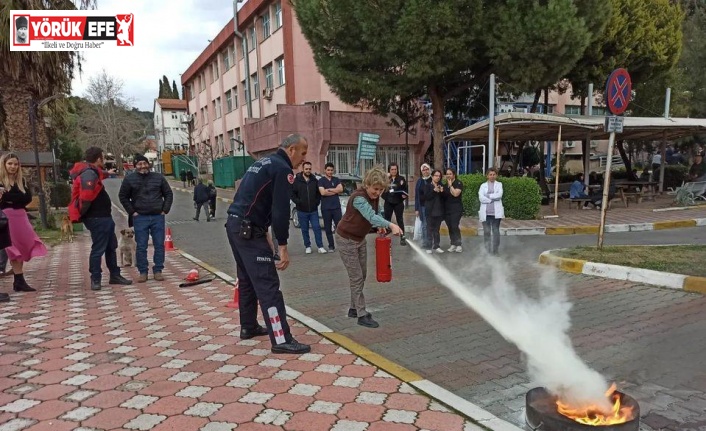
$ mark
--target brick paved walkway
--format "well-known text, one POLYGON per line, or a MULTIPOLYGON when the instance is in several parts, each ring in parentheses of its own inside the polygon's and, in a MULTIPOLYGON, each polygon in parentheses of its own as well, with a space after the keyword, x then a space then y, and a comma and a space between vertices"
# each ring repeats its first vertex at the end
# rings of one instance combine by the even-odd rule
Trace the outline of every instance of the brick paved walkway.
MULTIPOLYGON (((47 257, 30 262, 25 273, 29 282, 38 289, 38 293, 13 293, 10 303, 0 304, 0 431, 194 430, 215 431, 235 430, 335 430, 339 431, 472 430, 482 429, 408 385, 292 320, 292 331, 298 340, 313 345, 310 355, 271 355, 267 339, 240 340, 237 311, 225 307, 232 294, 232 287, 221 280, 185 289, 176 287, 193 264, 177 253, 168 253, 165 271, 166 282, 104 287, 99 293, 90 291, 87 279, 87 258, 91 240, 80 233, 73 244, 63 244, 52 249, 47 257)), ((136 277, 135 269, 127 269, 123 275, 136 277)), ((3 279, 3 289, 7 291, 12 279, 3 279)))

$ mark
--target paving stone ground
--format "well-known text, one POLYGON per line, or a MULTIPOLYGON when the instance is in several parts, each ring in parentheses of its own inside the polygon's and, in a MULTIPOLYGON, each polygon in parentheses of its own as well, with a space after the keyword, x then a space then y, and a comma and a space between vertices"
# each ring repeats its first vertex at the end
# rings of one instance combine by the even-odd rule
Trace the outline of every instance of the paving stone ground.
MULTIPOLYGON (((312 344, 312 352, 304 355, 272 355, 268 339, 239 340, 238 311, 224 307, 232 298, 232 287, 221 280, 189 288, 176 287, 193 264, 177 253, 168 253, 165 271, 166 281, 124 286, 104 286, 100 292, 90 291, 87 273, 87 258, 91 240, 81 233, 74 243, 55 246, 47 257, 29 262, 25 277, 38 293, 11 293, 11 302, 0 304, 0 431, 200 430, 207 431, 246 430, 334 430, 338 431, 413 430, 481 430, 478 426, 345 349, 339 347, 294 320, 291 329, 299 341, 312 344)), ((2 279, 2 290, 8 291, 12 279, 2 279)), ((136 277, 135 269, 127 269, 123 275, 136 277)))

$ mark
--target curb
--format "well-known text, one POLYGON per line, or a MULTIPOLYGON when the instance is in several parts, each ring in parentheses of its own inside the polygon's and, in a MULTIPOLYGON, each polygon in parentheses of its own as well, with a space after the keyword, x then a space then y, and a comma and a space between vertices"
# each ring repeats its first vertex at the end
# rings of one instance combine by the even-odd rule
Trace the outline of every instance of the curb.
MULTIPOLYGON (((287 314, 335 344, 350 351, 354 354, 413 387, 433 399, 445 405, 483 427, 493 431, 523 431, 523 429, 497 417, 478 406, 458 396, 438 385, 370 350, 364 346, 345 336, 335 332, 330 328, 286 305, 287 314)), ((235 283, 235 278, 187 253, 178 249, 174 250, 188 260, 212 273, 217 277, 231 284, 235 283)))
POLYGON ((551 254, 558 249, 543 252, 539 257, 539 263, 555 267, 562 271, 576 274, 580 274, 612 279, 629 281, 697 293, 706 294, 706 277, 701 277, 651 270, 647 269, 592 262, 581 260, 561 257, 551 254))

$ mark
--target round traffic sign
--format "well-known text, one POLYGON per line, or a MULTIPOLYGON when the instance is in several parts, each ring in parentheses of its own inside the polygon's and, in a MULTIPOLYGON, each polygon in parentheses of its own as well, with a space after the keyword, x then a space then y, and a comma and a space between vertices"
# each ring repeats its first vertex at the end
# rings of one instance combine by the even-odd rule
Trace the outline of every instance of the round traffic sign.
POLYGON ((620 115, 624 113, 628 106, 631 96, 631 79, 627 70, 623 68, 616 69, 609 75, 606 86, 606 99, 608 110, 614 115, 620 115))

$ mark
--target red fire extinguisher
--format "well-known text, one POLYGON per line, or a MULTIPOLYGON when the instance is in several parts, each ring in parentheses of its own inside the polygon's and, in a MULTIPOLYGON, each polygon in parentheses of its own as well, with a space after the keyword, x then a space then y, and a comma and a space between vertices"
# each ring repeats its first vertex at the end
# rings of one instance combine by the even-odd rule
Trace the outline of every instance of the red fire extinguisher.
POLYGON ((392 242, 390 237, 381 234, 376 239, 375 246, 376 244, 376 273, 378 282, 390 282, 392 278, 392 242))

